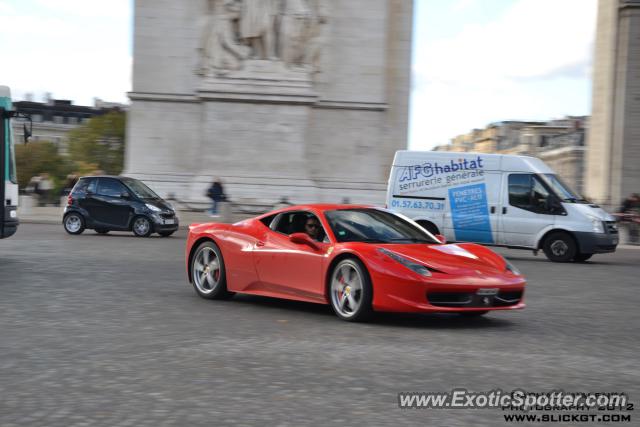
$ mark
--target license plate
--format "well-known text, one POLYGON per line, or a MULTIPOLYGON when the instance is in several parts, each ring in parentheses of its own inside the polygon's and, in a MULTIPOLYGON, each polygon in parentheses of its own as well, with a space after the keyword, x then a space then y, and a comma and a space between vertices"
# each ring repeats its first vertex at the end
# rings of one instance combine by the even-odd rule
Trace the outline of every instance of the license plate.
POLYGON ((476 294, 480 296, 492 296, 497 295, 498 291, 498 289, 494 288, 482 288, 477 290, 476 294))
POLYGON ((164 221, 163 219, 163 224, 166 225, 171 225, 175 223, 175 220, 173 219, 165 219, 164 221))

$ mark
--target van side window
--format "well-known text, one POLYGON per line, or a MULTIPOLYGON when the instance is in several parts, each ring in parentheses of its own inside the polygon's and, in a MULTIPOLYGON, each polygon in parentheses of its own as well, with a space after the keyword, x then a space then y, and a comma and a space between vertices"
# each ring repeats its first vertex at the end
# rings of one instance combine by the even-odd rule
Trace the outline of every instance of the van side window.
POLYGON ((550 193, 538 178, 532 174, 509 174, 509 205, 537 213, 550 214, 552 213, 549 202, 550 193))

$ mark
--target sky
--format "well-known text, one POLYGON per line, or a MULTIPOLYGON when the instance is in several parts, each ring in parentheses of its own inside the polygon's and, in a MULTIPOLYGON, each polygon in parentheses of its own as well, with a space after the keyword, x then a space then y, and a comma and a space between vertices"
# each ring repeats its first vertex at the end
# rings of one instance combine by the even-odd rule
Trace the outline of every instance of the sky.
MULTIPOLYGON (((596 22, 597 0, 415 0, 409 149, 429 149, 448 142, 457 135, 503 120, 544 120, 570 115, 586 115, 590 113, 591 93, 591 71, 596 22)), ((55 99, 70 99, 81 105, 92 105, 95 97, 114 102, 128 102, 126 94, 131 88, 133 0, 0 0, 0 50, 4 55, 0 72, 0 84, 11 86, 15 100, 24 99, 31 93, 35 101, 42 101, 49 92, 55 99)))

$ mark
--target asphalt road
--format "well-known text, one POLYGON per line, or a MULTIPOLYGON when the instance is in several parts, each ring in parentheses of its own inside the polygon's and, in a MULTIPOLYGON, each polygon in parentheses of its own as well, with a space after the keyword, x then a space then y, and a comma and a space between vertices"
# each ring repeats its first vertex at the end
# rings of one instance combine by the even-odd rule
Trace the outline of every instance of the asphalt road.
MULTIPOLYGON (((477 320, 448 315, 379 315, 369 324, 349 324, 336 319, 329 307, 241 295, 225 303, 200 299, 186 281, 183 267, 184 231, 171 238, 135 238, 125 233, 101 236, 89 231, 80 236, 68 236, 60 226, 23 224, 15 236, 0 242, 0 425, 75 426, 94 425, 117 426, 271 425, 288 426, 340 424, 366 426, 390 425, 505 426, 500 409, 399 410, 397 403, 398 391, 432 392, 464 387, 476 391, 524 389, 528 391, 626 392, 637 405, 639 393, 640 250, 621 250, 612 255, 596 256, 586 264, 554 264, 524 251, 501 250, 528 277, 527 309, 516 312, 499 312, 477 320)), ((633 412, 631 425, 638 425, 640 418, 633 412)))

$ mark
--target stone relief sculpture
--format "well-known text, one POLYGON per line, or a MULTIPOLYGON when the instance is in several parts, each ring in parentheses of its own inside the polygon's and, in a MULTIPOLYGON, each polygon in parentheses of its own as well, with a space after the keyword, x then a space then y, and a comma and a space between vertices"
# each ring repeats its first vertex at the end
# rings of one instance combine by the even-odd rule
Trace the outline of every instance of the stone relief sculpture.
POLYGON ((246 60, 259 60, 284 64, 287 68, 312 72, 318 72, 321 53, 327 37, 328 9, 324 0, 207 0, 208 9, 206 23, 202 29, 199 50, 200 58, 197 73, 204 76, 222 75, 242 68, 246 60))
POLYGON ((234 22, 238 19, 240 12, 238 5, 234 0, 208 0, 209 10, 208 19, 208 23, 203 34, 200 47, 201 53, 201 65, 199 68, 199 74, 204 75, 210 74, 212 70, 218 73, 233 70, 241 68, 242 60, 248 57, 250 50, 247 46, 239 44, 235 35, 234 22))
POLYGON ((301 66, 305 57, 305 50, 308 34, 312 19, 310 6, 306 0, 283 0, 283 6, 281 18, 280 37, 280 50, 282 60, 289 66, 301 66))
POLYGON ((256 59, 263 59, 276 60, 276 50, 275 46, 276 40, 275 26, 278 13, 277 4, 274 0, 243 0, 241 8, 241 12, 239 24, 240 28, 240 38, 248 45, 252 48, 252 57, 256 59))

